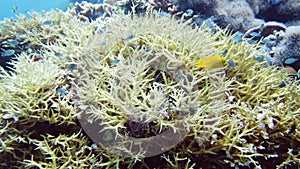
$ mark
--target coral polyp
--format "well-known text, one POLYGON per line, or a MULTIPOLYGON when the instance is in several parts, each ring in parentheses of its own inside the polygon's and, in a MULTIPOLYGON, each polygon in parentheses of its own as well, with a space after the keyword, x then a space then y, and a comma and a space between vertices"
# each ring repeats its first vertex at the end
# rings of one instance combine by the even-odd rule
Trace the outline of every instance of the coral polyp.
POLYGON ((166 15, 147 13, 142 16, 131 13, 129 15, 115 14, 105 20, 92 20, 84 23, 69 14, 58 11, 53 11, 47 14, 34 14, 33 18, 17 20, 12 29, 1 30, 1 40, 8 36, 23 37, 17 41, 32 44, 30 52, 18 52, 9 72, 1 68, 0 89, 1 93, 0 98, 0 146, 1 167, 34 168, 222 168, 274 168, 299 167, 299 141, 300 88, 297 81, 289 78, 288 74, 274 66, 269 67, 260 45, 251 43, 237 34, 215 27, 211 29, 204 24, 198 27, 190 20, 166 15), (221 56, 229 64, 215 68, 198 67, 195 63, 212 56, 221 56), (47 38, 35 33, 37 28, 47 32, 47 38), (22 32, 26 28, 29 33, 26 37, 22 32), (257 57, 263 58, 258 62, 257 57))

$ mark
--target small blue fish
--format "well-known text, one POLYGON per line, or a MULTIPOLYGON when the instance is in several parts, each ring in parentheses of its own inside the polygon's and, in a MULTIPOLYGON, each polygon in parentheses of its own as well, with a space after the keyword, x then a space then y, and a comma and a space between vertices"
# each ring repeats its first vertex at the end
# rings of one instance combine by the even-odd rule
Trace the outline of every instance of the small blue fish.
POLYGON ((162 11, 160 12, 160 16, 165 16, 169 15, 169 13, 162 11))
POLYGON ((229 17, 225 17, 224 20, 225 22, 230 23, 232 19, 229 17))
POLYGON ((120 61, 120 59, 116 59, 112 61, 111 64, 118 64, 120 61))
POLYGON ((174 77, 179 81, 183 80, 184 81, 187 79, 183 76, 181 75, 179 76, 174 77))
POLYGON ((77 69, 78 65, 77 67, 77 64, 70 64, 69 67, 70 70, 74 70, 77 69))
POLYGON ((272 41, 270 39, 266 38, 262 40, 261 39, 261 43, 266 44, 268 44, 272 41))
POLYGON ((9 47, 14 47, 20 43, 16 40, 10 39, 7 44, 8 44, 9 47))
POLYGON ((105 46, 106 44, 105 40, 104 42, 103 40, 101 43, 100 41, 100 46, 105 46))
POLYGON ((265 26, 264 24, 261 24, 259 28, 259 32, 262 32, 264 30, 265 26))
POLYGON ((239 32, 237 32, 234 37, 234 41, 237 42, 242 42, 243 40, 242 41, 243 33, 239 32))
POLYGON ((212 15, 212 17, 211 15, 208 19, 212 21, 214 21, 218 19, 216 17, 212 15))
POLYGON ((68 93, 67 89, 63 88, 65 87, 60 87, 62 88, 58 88, 56 91, 56 95, 57 94, 64 96, 68 95, 68 93))
POLYGON ((250 36, 255 37, 261 37, 260 33, 256 32, 252 32, 251 31, 250 36))
POLYGON ((300 68, 297 73, 297 78, 300 79, 300 68))
POLYGON ((255 57, 254 59, 259 62, 263 62, 264 60, 264 56, 257 56, 259 57, 255 57))
POLYGON ((126 40, 130 40, 130 39, 134 38, 134 35, 132 34, 130 35, 126 38, 126 40))
POLYGON ((59 52, 56 52, 55 55, 56 57, 60 57, 64 55, 63 54, 59 52))
POLYGON ((44 21, 43 24, 46 25, 51 25, 52 23, 52 21, 48 20, 46 21, 44 21))
POLYGON ((238 66, 231 60, 230 60, 226 63, 231 67, 233 67, 238 66))
POLYGON ((245 21, 242 23, 247 27, 251 27, 253 25, 249 22, 245 21))
POLYGON ((228 49, 224 50, 225 51, 221 54, 224 58, 228 52, 228 49))
POLYGON ((271 0, 271 4, 274 5, 278 5, 284 1, 282 0, 271 0))
POLYGON ((273 65, 273 64, 272 60, 268 57, 267 56, 266 61, 269 66, 273 65))
POLYGON ((256 42, 257 41, 251 39, 246 41, 250 44, 255 44, 256 42))
POLYGON ((286 86, 286 82, 284 81, 280 83, 278 87, 281 88, 285 87, 286 86))
POLYGON ((292 64, 297 61, 298 61, 298 58, 289 58, 285 60, 284 63, 287 64, 292 64))
POLYGON ((191 15, 195 12, 191 9, 187 9, 189 10, 186 10, 186 14, 189 16, 193 16, 191 15))
POLYGON ((18 6, 14 6, 11 8, 12 12, 17 12, 19 8, 18 6))
POLYGON ((3 55, 1 56, 6 57, 11 56, 15 54, 15 50, 11 49, 7 50, 1 54, 3 55))

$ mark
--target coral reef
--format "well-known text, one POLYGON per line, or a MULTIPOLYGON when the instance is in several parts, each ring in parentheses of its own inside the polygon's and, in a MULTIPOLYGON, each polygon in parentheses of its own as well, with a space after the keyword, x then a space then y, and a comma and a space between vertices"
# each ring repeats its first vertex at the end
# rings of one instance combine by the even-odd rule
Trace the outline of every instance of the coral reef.
POLYGON ((207 19, 212 16, 215 18, 214 21, 216 23, 220 26, 224 28, 228 26, 231 30, 245 32, 249 27, 253 26, 257 26, 263 23, 263 20, 256 18, 251 8, 247 2, 243 0, 233 1, 228 0, 224 1, 221 0, 209 1, 202 0, 198 1, 190 1, 187 3, 183 0, 176 0, 174 3, 177 8, 184 11, 190 9, 191 9, 196 13, 193 15, 198 15, 199 19, 195 20, 200 26, 203 20, 207 19))
POLYGON ((273 47, 272 51, 273 61, 275 65, 291 66, 296 72, 300 69, 300 26, 291 26, 287 28, 286 32, 281 34, 280 40, 277 44, 277 45, 273 47), (290 63, 286 62, 287 58, 288 60, 290 58, 296 58, 295 62, 290 63))
MULTIPOLYGON (((1 62, 1 66, 8 70, 10 66, 9 66, 8 62, 14 59, 16 54, 17 55, 21 54, 21 52, 25 52, 35 59, 41 59, 45 56, 39 51, 44 51, 49 46, 54 45, 60 43, 66 43, 63 45, 72 45, 70 43, 77 43, 75 42, 71 42, 66 39, 65 38, 69 33, 66 32, 66 30, 71 30, 73 25, 76 25, 76 29, 83 29, 81 30, 91 29, 87 32, 93 31, 96 27, 95 24, 85 23, 77 24, 78 21, 75 19, 69 19, 73 17, 69 14, 64 13, 60 11, 52 11, 54 12, 42 13, 32 12, 28 18, 24 15, 17 16, 17 20, 6 19, 0 23, 1 30, 0 34, 0 38, 1 62), (2 56, 8 51, 14 51, 13 55, 6 56, 2 56), (64 42, 61 42, 62 39, 65 39, 64 42), (93 29, 92 24, 94 27, 93 29)), ((61 51, 59 50, 55 51, 55 53, 57 56, 61 55, 61 51)), ((72 35, 72 38, 77 38, 77 42, 78 41, 83 38, 72 35)))
POLYGON ((248 3, 243 0, 233 1, 228 0, 226 1, 218 1, 215 6, 215 10, 214 14, 218 19, 216 22, 222 27, 226 27, 228 24, 230 29, 238 31, 243 31, 248 29, 249 25, 254 26, 258 25, 263 23, 263 20, 257 19, 256 19, 254 14, 248 3))
POLYGON ((270 35, 275 33, 276 32, 282 31, 286 31, 287 27, 284 24, 276 22, 268 22, 261 25, 254 27, 253 27, 246 32, 245 31, 244 37, 247 38, 252 38, 257 40, 260 39, 268 37, 270 35))
POLYGON ((116 7, 112 6, 109 4, 103 3, 105 4, 94 4, 84 1, 80 3, 77 2, 75 3, 73 8, 69 9, 68 12, 73 15, 78 17, 80 20, 84 21, 88 21, 90 22, 97 19, 98 18, 105 19, 106 17, 110 17, 114 12, 116 9, 116 7))
POLYGON ((296 0, 288 0, 284 1, 280 0, 269 1, 251 0, 239 0, 235 1, 225 0, 216 0, 212 1, 198 0, 194 1, 194 0, 189 1, 181 0, 175 0, 173 3, 179 11, 185 11, 191 9, 202 19, 198 19, 199 23, 213 15, 217 20, 214 21, 222 27, 227 27, 228 23, 234 31, 239 31, 244 32, 250 27, 258 26, 264 22, 271 21, 276 21, 285 23, 289 25, 297 24, 300 19, 300 11, 299 2, 296 0))
MULTIPOLYGON (((205 24, 198 26, 190 20, 165 15, 148 13, 141 17, 132 13, 128 15, 113 14, 108 21, 98 21, 83 22, 67 12, 54 11, 45 14, 33 14, 34 17, 15 20, 17 24, 4 23, 5 29, 1 29, 1 39, 7 43, 9 39, 24 37, 17 42, 27 42, 32 51, 28 52, 21 50, 12 63, 12 72, 1 69, 0 83, 0 144, 1 168, 182 168, 297 168, 300 164, 299 136, 300 104, 300 87, 294 81, 290 82, 287 73, 268 65, 261 45, 251 43, 237 34, 231 34, 229 30, 223 30, 215 26, 213 30, 205 24), (195 65, 200 59, 214 55, 221 56, 235 64, 213 69, 202 69, 195 65), (166 133, 180 134, 180 143, 170 147, 166 144, 152 140, 166 133), (165 148, 160 152, 151 148, 165 148), (280 86, 281 82, 285 82, 286 86, 280 86), (93 136, 95 130, 98 136, 93 136), (144 140, 151 144, 144 144, 144 140)), ((166 137, 165 142, 172 141, 173 137, 166 137)), ((294 31, 287 29, 287 36, 294 31)))
POLYGON ((299 20, 300 18, 300 10, 299 1, 295 0, 272 0, 268 1, 252 0, 247 0, 254 12, 257 17, 260 18, 264 19, 266 21, 273 21, 286 22, 290 22, 294 20, 299 20))
POLYGON ((104 3, 102 2, 106 0, 70 0, 71 3, 76 3, 76 2, 80 3, 85 1, 86 2, 94 4, 97 4, 104 3))

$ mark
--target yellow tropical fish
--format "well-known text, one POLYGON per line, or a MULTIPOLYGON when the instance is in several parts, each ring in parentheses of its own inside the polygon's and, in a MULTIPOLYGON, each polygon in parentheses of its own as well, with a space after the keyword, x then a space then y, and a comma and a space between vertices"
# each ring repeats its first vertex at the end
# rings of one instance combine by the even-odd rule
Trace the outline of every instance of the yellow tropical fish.
POLYGON ((225 58, 221 56, 208 56, 210 57, 202 58, 201 61, 197 62, 196 61, 196 66, 198 66, 202 68, 220 68, 226 66, 227 62, 225 58))

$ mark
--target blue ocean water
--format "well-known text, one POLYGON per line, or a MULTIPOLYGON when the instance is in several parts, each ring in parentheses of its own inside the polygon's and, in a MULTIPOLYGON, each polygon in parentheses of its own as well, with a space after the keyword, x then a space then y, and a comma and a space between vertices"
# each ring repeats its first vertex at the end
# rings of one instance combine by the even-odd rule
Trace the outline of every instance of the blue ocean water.
POLYGON ((0 21, 4 20, 4 18, 16 18, 16 15, 21 14, 25 14, 29 11, 37 11, 39 12, 43 11, 47 11, 51 9, 60 9, 64 10, 67 9, 68 5, 71 2, 68 0, 0 0, 0 21))

